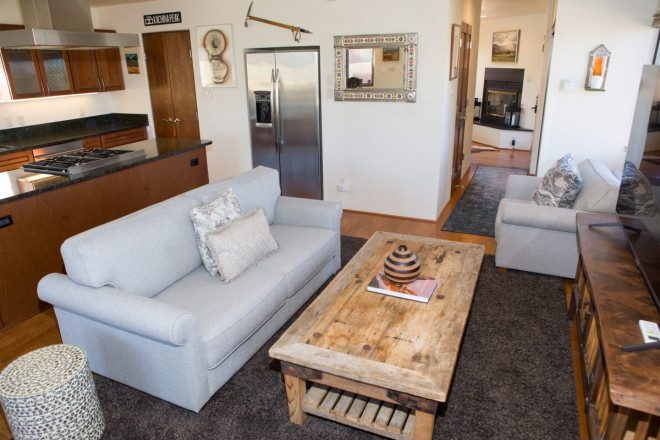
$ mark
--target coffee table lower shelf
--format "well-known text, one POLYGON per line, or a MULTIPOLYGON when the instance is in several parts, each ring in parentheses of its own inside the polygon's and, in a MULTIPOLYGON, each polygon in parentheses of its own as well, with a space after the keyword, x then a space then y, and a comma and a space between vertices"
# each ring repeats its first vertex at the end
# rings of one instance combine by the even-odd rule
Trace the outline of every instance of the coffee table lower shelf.
POLYGON ((324 385, 313 383, 305 395, 302 408, 305 413, 311 414, 390 438, 398 440, 404 439, 409 440, 414 439, 415 415, 415 410, 391 403, 382 401, 324 385))

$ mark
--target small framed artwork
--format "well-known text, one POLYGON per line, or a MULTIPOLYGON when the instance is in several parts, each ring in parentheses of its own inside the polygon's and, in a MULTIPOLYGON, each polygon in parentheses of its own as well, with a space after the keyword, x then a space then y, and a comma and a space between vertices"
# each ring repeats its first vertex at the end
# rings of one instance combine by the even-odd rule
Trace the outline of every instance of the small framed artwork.
POLYGON ((453 23, 452 28, 451 42, 450 59, 450 63, 449 80, 457 79, 458 74, 458 67, 460 47, 461 30, 461 26, 453 23))
POLYGON ((605 91, 605 82, 610 60, 611 53, 605 46, 601 44, 590 53, 585 89, 592 91, 605 91))
POLYGON ((202 87, 236 87, 236 80, 235 76, 232 29, 230 24, 221 25, 201 26, 196 28, 197 40, 197 46, 200 69, 201 83, 202 87))
POLYGON ((125 56, 128 74, 139 74, 140 72, 139 64, 138 59, 137 53, 126 53, 125 56))
POLYGON ((383 53, 382 60, 385 61, 399 61, 399 47, 389 48, 385 47, 382 49, 383 53))
POLYGON ((493 32, 492 47, 492 62, 517 62, 520 36, 520 30, 512 30, 508 31, 493 32))

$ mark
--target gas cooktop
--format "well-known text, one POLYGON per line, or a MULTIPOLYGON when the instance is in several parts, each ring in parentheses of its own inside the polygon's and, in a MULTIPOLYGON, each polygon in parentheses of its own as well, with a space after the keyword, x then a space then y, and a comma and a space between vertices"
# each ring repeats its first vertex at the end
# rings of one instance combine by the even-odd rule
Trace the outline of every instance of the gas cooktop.
POLYGON ((54 156, 48 157, 38 161, 23 164, 23 169, 27 171, 33 172, 71 176, 111 165, 127 162, 138 158, 142 158, 146 155, 144 150, 132 151, 128 150, 108 149, 93 149, 91 150, 77 150, 54 156))

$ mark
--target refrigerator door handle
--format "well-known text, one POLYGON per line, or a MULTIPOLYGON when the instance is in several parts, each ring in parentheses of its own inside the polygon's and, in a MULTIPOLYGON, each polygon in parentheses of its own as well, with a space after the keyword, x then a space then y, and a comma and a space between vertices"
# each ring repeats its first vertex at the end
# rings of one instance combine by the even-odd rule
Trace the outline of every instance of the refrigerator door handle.
POLYGON ((279 69, 272 69, 272 84, 273 90, 272 94, 273 106, 273 129, 274 133, 275 141, 276 152, 281 153, 283 141, 281 137, 280 98, 279 94, 280 78, 280 73, 279 69))

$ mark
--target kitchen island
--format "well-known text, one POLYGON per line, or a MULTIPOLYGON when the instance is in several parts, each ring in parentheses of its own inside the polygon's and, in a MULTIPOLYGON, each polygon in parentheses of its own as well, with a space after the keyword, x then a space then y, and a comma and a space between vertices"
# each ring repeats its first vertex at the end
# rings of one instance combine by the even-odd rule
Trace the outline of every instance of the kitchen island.
POLYGON ((94 170, 73 177, 40 175, 19 169, 0 173, 0 278, 0 332, 25 320, 50 306, 38 300, 36 288, 38 281, 47 274, 53 272, 65 273, 59 247, 66 238, 205 184, 209 181, 205 147, 212 142, 198 139, 150 139, 120 146, 120 150, 145 151, 144 157, 94 170))

